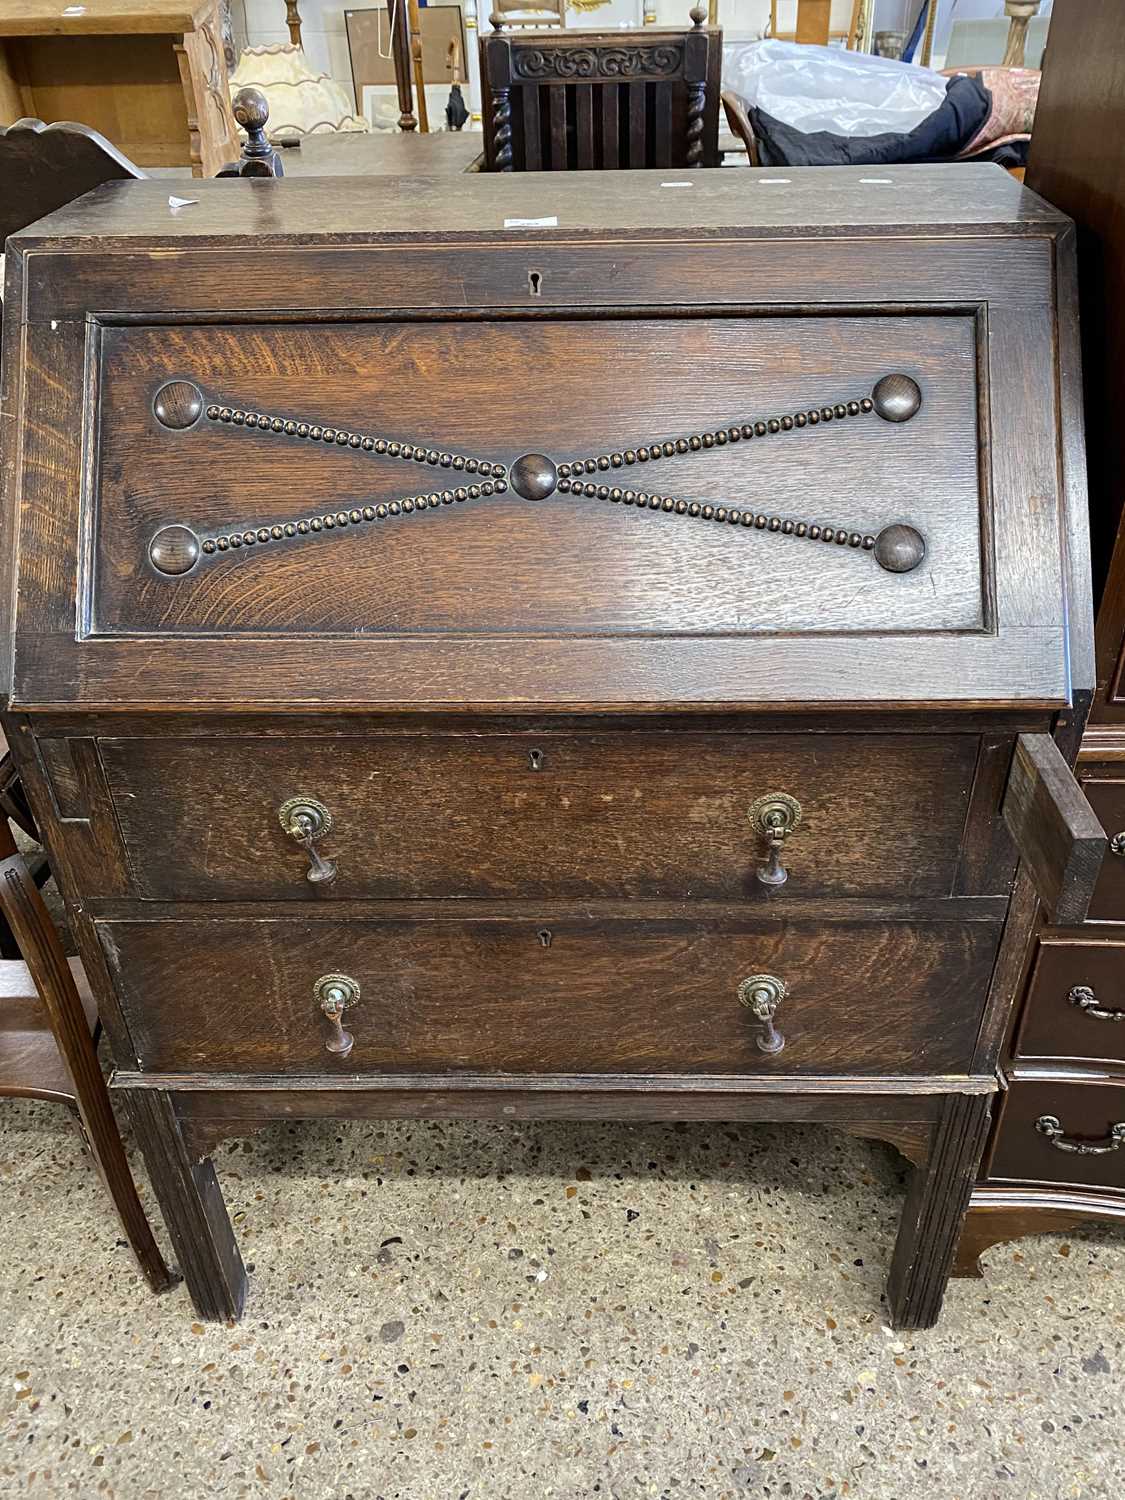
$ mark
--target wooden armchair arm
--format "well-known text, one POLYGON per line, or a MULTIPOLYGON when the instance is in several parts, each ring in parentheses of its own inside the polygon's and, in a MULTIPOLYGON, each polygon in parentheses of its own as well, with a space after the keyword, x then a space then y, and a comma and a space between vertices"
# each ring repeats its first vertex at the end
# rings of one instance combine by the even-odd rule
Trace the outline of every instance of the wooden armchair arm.
POLYGON ((744 100, 736 92, 724 91, 720 94, 729 129, 743 141, 746 147, 749 161, 752 166, 760 166, 755 135, 747 114, 744 100))

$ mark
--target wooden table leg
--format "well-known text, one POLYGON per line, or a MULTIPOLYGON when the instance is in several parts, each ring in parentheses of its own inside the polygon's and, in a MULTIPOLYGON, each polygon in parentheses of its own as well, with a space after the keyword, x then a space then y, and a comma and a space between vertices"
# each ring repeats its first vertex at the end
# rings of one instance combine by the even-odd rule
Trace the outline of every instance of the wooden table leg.
POLYGON ((182 1273, 197 1312, 204 1319, 220 1322, 241 1317, 248 1285, 245 1270, 211 1161, 195 1161, 187 1149, 172 1095, 162 1090, 130 1089, 124 1091, 126 1105, 145 1158, 182 1273))
POLYGON ((942 1115, 934 1127, 926 1166, 915 1169, 907 1194, 887 1284, 887 1296, 893 1328, 927 1328, 937 1322, 988 1128, 992 1095, 953 1095, 946 1097, 942 1115))

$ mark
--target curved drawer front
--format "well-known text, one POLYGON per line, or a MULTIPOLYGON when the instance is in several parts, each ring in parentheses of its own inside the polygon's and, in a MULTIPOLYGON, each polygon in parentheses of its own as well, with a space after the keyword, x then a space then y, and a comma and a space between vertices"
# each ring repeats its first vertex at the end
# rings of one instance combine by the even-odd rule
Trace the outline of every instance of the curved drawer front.
POLYGON ((784 843, 785 891, 798 895, 946 895, 953 887, 976 755, 975 736, 637 734, 348 737, 280 739, 102 739, 99 748, 138 893, 148 899, 306 900, 312 898, 576 897, 615 896, 667 899, 733 899, 766 893, 756 873, 769 854, 766 836, 750 817, 755 800, 780 791, 800 802, 800 820, 784 843), (278 811, 297 799, 314 799, 332 825, 314 842, 317 855, 335 866, 335 879, 310 883, 309 853, 283 828, 278 811))
POLYGON ((1082 788, 1110 839, 1109 854, 1104 861, 1088 914, 1091 920, 1125 921, 1125 779, 1108 777, 1103 774, 1095 777, 1083 776, 1081 780, 1082 788))
POLYGON ((1098 1059, 1125 1063, 1125 940, 1049 938, 1040 940, 1015 1049, 1018 1057, 1098 1059))
POLYGON ((1017 1076, 1004 1094, 993 1153, 988 1172, 989 1178, 1120 1188, 1125 1188, 1125 1083, 1083 1081, 1079 1083, 1017 1076))
POLYGON ((758 921, 738 924, 685 920, 599 922, 544 914, 537 919, 335 920, 102 921, 99 930, 141 1066, 147 1070, 227 1073, 412 1072, 609 1073, 945 1074, 967 1071, 998 938, 995 924, 758 921), (335 1022, 330 1015, 335 985, 338 1000, 353 1001, 335 1022), (339 1051, 340 1025, 355 1039, 349 1052, 339 1051), (778 1002, 769 1023, 760 1012, 778 1002))

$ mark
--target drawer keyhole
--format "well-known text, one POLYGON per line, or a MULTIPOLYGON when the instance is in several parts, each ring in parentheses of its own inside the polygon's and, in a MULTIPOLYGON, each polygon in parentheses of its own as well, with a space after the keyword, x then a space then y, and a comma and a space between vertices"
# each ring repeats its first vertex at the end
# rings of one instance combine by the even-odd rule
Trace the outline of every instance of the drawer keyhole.
POLYGON ((545 762, 545 756, 542 750, 537 748, 532 748, 528 753, 529 766, 532 771, 539 771, 543 769, 545 762))
POLYGON ((541 946, 546 949, 551 947, 553 939, 553 933, 548 929, 540 929, 537 934, 537 938, 541 946))

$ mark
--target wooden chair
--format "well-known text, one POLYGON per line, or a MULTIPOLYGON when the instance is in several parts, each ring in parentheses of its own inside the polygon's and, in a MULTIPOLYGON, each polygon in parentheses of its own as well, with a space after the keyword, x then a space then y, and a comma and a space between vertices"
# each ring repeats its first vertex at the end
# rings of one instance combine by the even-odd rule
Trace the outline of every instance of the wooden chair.
POLYGON ((581 33, 573 31, 502 34, 502 15, 493 14, 494 33, 480 40, 486 170, 505 172, 534 170, 719 167, 718 128, 722 32, 705 26, 706 10, 695 8, 690 32, 649 28, 636 32, 581 33))
POLYGON ((756 167, 760 165, 756 138, 746 108, 745 100, 736 92, 724 90, 721 94, 721 100, 728 127, 733 134, 740 139, 745 147, 750 165, 756 167))
POLYGON ((155 1241, 132 1178, 96 1052, 97 1012, 79 959, 67 959, 46 905, 17 848, 7 818, 0 820, 0 909, 19 946, 23 960, 0 960, 0 1097, 40 1098, 65 1104, 78 1119, 86 1142, 118 1212, 126 1236, 151 1287, 157 1292, 168 1288, 172 1278, 155 1241))
POLYGON ((146 177, 142 172, 98 132, 77 123, 59 122, 48 125, 39 119, 24 118, 0 130, 0 245, 11 234, 107 181, 146 177))

